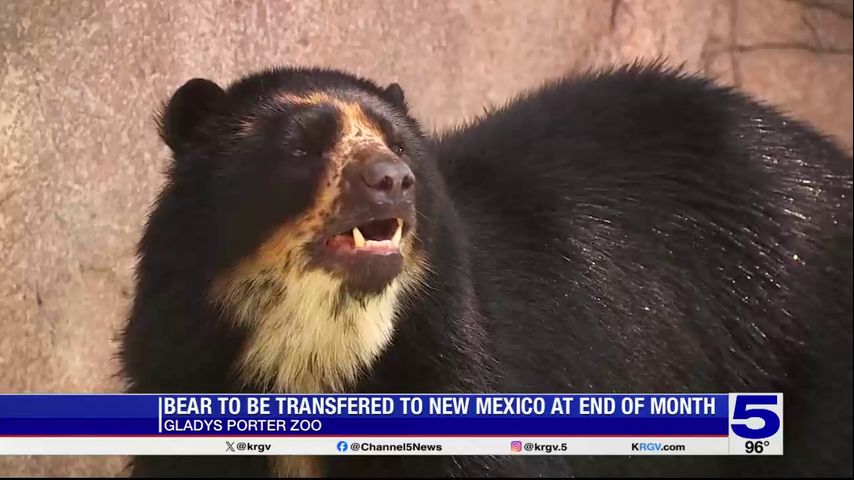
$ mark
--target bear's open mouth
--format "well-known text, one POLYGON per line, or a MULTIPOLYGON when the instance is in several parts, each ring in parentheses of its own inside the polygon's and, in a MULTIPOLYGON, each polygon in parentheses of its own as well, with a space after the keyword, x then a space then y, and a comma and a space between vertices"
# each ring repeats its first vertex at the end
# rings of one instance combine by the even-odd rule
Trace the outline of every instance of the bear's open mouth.
POLYGON ((364 253, 386 255, 399 253, 400 242, 403 234, 404 223, 401 218, 385 218, 371 221, 354 226, 350 230, 339 233, 329 238, 326 243, 327 247, 336 252, 347 253, 364 253))
POLYGON ((331 221, 319 239, 309 245, 312 264, 323 269, 342 280, 342 284, 350 294, 380 294, 403 270, 406 253, 413 246, 416 222, 413 208, 400 208, 395 211, 388 211, 349 216, 331 221))

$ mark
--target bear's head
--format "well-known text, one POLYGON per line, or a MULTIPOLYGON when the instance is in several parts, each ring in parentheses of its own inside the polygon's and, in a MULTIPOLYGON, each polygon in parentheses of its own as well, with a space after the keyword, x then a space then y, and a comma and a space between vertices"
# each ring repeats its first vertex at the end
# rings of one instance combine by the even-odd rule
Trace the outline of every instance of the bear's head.
POLYGON ((417 212, 431 203, 428 179, 436 177, 436 167, 428 155, 424 136, 415 120, 408 115, 401 88, 395 83, 383 89, 370 81, 336 71, 309 69, 276 69, 253 74, 223 89, 209 80, 193 79, 181 87, 166 104, 160 118, 160 135, 174 153, 169 203, 161 201, 160 208, 192 208, 202 217, 212 273, 208 293, 210 300, 250 334, 241 361, 243 377, 279 391, 325 391, 342 389, 376 357, 391 337, 397 309, 403 297, 417 287, 426 268, 417 212))

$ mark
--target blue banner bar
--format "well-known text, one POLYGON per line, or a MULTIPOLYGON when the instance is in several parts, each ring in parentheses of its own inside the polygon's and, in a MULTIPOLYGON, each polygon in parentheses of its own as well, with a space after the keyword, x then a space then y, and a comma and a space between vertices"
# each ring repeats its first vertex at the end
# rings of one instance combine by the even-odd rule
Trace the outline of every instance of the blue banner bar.
POLYGON ((725 436, 729 433, 728 396, 724 394, 707 395, 0 395, 0 436, 137 436, 236 435, 323 436, 371 435, 496 436, 512 435, 585 436, 663 436, 672 435, 725 436))

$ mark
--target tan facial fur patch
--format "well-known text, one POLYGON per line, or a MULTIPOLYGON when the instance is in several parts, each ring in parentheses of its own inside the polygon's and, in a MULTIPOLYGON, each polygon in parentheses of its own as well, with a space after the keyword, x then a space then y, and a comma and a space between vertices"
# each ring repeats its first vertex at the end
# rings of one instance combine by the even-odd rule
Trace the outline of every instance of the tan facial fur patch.
MULTIPOLYGON (((388 343, 392 336, 397 308, 404 292, 411 294, 419 287, 424 265, 421 257, 414 252, 410 240, 400 244, 405 261, 403 272, 380 295, 357 299, 341 294, 341 280, 318 268, 309 267, 307 258, 292 250, 282 250, 278 265, 270 264, 271 252, 267 249, 248 260, 228 275, 221 277, 213 291, 217 302, 230 310, 241 326, 248 327, 250 337, 239 361, 237 373, 248 384, 260 384, 275 392, 304 393, 338 392, 353 384, 362 370, 368 368, 388 343)), ((273 239, 274 244, 282 245, 285 241, 281 237, 273 239)))

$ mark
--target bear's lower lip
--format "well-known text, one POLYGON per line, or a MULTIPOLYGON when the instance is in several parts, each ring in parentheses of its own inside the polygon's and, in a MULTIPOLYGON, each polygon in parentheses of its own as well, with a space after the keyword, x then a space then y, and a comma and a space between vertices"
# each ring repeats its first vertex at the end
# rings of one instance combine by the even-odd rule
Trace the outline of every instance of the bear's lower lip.
POLYGON ((371 295, 380 293, 403 271, 403 256, 398 249, 359 248, 337 245, 333 242, 331 245, 327 243, 321 250, 317 251, 313 259, 314 263, 342 281, 342 285, 350 292, 371 295))

